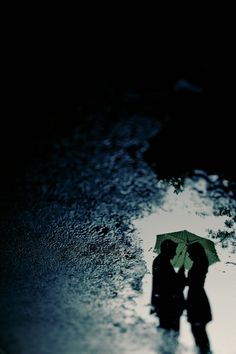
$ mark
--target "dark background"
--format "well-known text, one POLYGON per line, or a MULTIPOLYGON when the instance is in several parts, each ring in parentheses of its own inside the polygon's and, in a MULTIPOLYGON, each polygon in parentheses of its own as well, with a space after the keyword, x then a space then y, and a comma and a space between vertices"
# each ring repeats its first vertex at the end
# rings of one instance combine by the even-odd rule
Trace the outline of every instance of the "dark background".
POLYGON ((150 114, 159 118, 166 117, 161 134, 151 142, 151 147, 145 157, 161 175, 167 176, 183 174, 192 169, 205 169, 207 172, 221 174, 227 178, 234 180, 234 118, 232 112, 232 100, 227 80, 227 67, 221 62, 211 60, 206 45, 191 46, 191 51, 187 43, 168 48, 168 42, 164 47, 159 41, 148 43, 142 48, 138 35, 135 41, 127 39, 125 46, 120 46, 120 41, 108 41, 103 45, 98 41, 91 42, 89 38, 68 43, 59 39, 51 38, 36 44, 30 41, 26 44, 16 46, 7 59, 3 95, 4 107, 1 122, 1 175, 5 187, 13 187, 16 177, 22 175, 34 159, 38 157, 46 158, 51 143, 56 139, 69 133, 72 128, 80 124, 80 117, 90 113, 106 112, 109 120, 116 119, 121 114, 150 114), (175 89, 179 80, 185 80, 191 85, 187 88, 175 89), (134 94, 136 98, 129 96, 127 92, 134 94))

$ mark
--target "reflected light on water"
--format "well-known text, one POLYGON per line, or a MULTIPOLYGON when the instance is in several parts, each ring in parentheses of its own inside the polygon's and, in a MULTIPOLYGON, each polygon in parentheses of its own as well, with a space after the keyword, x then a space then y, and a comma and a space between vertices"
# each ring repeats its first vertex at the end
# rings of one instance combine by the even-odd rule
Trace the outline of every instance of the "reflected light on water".
MULTIPOLYGON (((143 250, 147 268, 147 272, 143 280, 143 294, 136 299, 136 310, 140 316, 146 321, 155 324, 155 318, 149 314, 152 278, 152 263, 157 254, 153 252, 156 235, 162 233, 183 230, 185 229, 202 237, 208 237, 208 228, 216 231, 219 229, 225 229, 224 224, 226 216, 213 216, 213 202, 204 194, 199 194, 194 188, 193 182, 189 180, 184 191, 179 194, 174 193, 172 186, 168 189, 164 203, 157 211, 141 219, 134 220, 134 225, 137 231, 143 250)), ((235 344, 236 332, 235 327, 236 309, 235 305, 236 297, 236 264, 236 255, 231 253, 229 249, 222 249, 220 244, 216 244, 216 248, 221 261, 209 267, 205 285, 205 289, 209 298, 213 316, 213 321, 207 325, 207 331, 211 345, 212 350, 214 354, 235 354, 235 344)), ((185 353, 194 353, 194 342, 189 324, 184 313, 181 319, 181 331, 179 340, 186 348, 185 353)), ((204 190, 204 181, 200 181, 202 190, 204 190)), ((186 295, 187 287, 184 291, 186 295)))

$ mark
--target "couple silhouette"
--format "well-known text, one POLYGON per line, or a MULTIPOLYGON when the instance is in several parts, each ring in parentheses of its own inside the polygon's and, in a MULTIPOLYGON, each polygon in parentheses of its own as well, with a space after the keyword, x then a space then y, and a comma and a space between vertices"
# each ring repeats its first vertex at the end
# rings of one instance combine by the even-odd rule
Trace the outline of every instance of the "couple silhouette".
POLYGON ((167 331, 172 331, 177 339, 180 328, 180 318, 184 310, 187 309, 187 319, 191 326, 192 333, 199 353, 203 354, 210 353, 210 345, 206 330, 206 324, 212 320, 211 308, 204 288, 205 280, 209 264, 205 251, 201 244, 197 242, 190 244, 187 249, 190 259, 194 262, 186 277, 184 267, 179 268, 177 273, 171 263, 171 259, 173 259, 176 253, 177 243, 171 240, 164 240, 161 245, 161 253, 153 260, 153 278, 151 302, 151 314, 155 314, 159 319, 159 327, 167 331), (187 299, 185 299, 183 291, 186 285, 188 289, 187 299))

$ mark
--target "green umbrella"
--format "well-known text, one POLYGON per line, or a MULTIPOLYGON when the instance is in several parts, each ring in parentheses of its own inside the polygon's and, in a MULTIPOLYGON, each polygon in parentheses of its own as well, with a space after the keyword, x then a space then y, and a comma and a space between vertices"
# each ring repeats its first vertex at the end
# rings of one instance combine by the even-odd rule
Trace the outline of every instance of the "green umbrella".
POLYGON ((189 257, 187 251, 187 247, 191 244, 195 242, 199 242, 203 246, 208 259, 210 265, 216 262, 220 261, 216 251, 214 242, 208 239, 201 237, 186 230, 181 230, 183 231, 178 231, 169 233, 161 234, 156 235, 156 241, 154 249, 154 252, 160 253, 160 245, 164 240, 169 239, 175 241, 178 245, 176 251, 176 256, 170 261, 174 267, 181 267, 183 264, 186 269, 190 269, 193 263, 189 257))

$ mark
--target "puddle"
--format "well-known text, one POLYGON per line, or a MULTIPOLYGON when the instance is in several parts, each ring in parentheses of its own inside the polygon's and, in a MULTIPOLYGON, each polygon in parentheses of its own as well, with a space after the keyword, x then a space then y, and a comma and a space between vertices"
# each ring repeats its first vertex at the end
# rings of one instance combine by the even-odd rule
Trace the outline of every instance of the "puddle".
MULTIPOLYGON (((152 263, 157 254, 153 252, 155 241, 155 235, 167 232, 177 231, 185 229, 200 236, 208 238, 208 229, 215 231, 219 229, 225 230, 226 216, 213 216, 213 203, 204 192, 205 186, 205 180, 198 180, 198 191, 201 186, 202 194, 196 190, 196 183, 189 179, 183 192, 176 194, 173 187, 169 187, 163 206, 150 215, 137 220, 133 222, 141 242, 147 267, 147 272, 143 280, 143 293, 140 297, 136 299, 136 310, 139 316, 147 322, 155 324, 159 321, 149 314, 152 280, 152 263)), ((214 354, 235 354, 235 340, 236 332, 234 324, 236 316, 236 309, 235 305, 236 297, 236 264, 236 254, 231 252, 230 248, 222 248, 220 244, 216 242, 216 247, 220 262, 210 266, 205 283, 205 289, 209 298, 212 311, 213 319, 207 326, 207 332, 211 344, 211 348, 214 354)), ((193 338, 189 324, 184 313, 181 319, 181 325, 179 342, 186 348, 185 353, 195 353, 193 338)))

